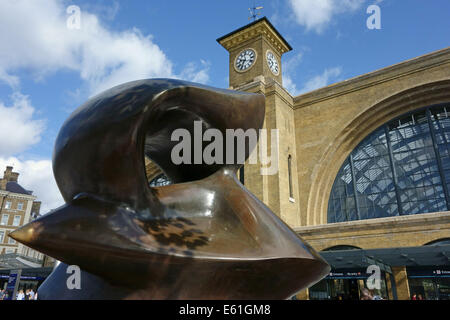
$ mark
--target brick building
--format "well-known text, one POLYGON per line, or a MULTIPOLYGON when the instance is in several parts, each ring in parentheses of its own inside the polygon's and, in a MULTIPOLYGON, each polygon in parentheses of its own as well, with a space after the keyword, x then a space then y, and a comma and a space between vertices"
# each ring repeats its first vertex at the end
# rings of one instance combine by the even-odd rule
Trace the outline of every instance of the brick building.
POLYGON ((8 281, 10 269, 22 269, 22 275, 19 287, 23 289, 30 288, 36 289, 40 283, 42 283, 51 271, 54 263, 54 259, 15 241, 8 236, 9 233, 33 220, 39 216, 41 203, 40 201, 36 201, 37 197, 20 185, 18 181, 19 173, 13 171, 13 167, 7 166, 2 178, 0 178, 0 288, 4 288, 8 281))
MULTIPOLYGON (((265 17, 221 37, 217 40, 229 53, 229 76, 231 89, 264 94, 266 98, 266 115, 264 129, 279 129, 278 159, 279 169, 275 175, 265 176, 260 174, 261 164, 246 164, 239 177, 247 188, 266 204, 327 260, 332 267, 330 276, 298 295, 298 299, 358 299, 360 290, 365 285, 370 274, 367 266, 376 265, 380 271, 380 284, 375 292, 388 299, 406 300, 419 295, 427 299, 450 299, 450 47, 294 97, 283 87, 281 55, 293 49, 265 17)), ((148 159, 147 174, 152 187, 170 183, 153 163, 148 159)))
POLYGON ((13 167, 8 166, 4 172, 3 178, 0 179, 0 254, 16 253, 22 255, 38 260, 42 260, 44 255, 23 245, 18 243, 8 236, 9 233, 29 222, 39 215, 41 202, 37 201, 35 196, 29 191, 23 188, 18 182, 19 173, 12 171, 13 167))

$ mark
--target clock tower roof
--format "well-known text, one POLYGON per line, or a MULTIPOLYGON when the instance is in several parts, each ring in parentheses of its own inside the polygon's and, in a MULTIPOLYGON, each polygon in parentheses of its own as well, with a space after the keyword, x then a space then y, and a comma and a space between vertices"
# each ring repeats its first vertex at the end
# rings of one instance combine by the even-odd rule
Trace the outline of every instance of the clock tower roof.
POLYGON ((257 20, 225 35, 217 39, 217 42, 222 45, 225 49, 229 51, 233 48, 252 38, 255 38, 256 36, 263 35, 270 41, 274 48, 278 49, 280 54, 283 54, 292 50, 292 48, 289 44, 281 35, 270 22, 266 17, 257 20))

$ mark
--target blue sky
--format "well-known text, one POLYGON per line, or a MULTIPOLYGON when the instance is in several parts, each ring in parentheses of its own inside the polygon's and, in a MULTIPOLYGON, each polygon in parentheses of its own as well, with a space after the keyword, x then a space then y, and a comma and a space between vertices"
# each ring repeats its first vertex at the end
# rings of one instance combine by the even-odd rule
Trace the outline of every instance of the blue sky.
MULTIPOLYGON (((51 158, 54 141, 61 125, 73 110, 94 94, 119 83, 142 78, 167 77, 179 78, 224 88, 228 87, 228 54, 216 41, 217 38, 248 23, 249 9, 254 0, 227 0, 159 1, 129 0, 125 1, 101 0, 1 0, 0 5, 0 173, 7 164, 21 172, 20 182, 27 188, 32 189, 43 202, 43 212, 62 203, 51 173, 51 158), (69 16, 65 10, 71 5, 77 5, 81 11, 81 29, 68 29, 66 23, 69 16)), ((450 0, 370 0, 259 0, 255 4, 263 6, 262 15, 268 17, 294 49, 283 57, 284 86, 294 95, 369 72, 446 47, 450 46, 450 0), (366 25, 367 7, 375 3, 381 8, 381 30, 369 30, 366 25)))

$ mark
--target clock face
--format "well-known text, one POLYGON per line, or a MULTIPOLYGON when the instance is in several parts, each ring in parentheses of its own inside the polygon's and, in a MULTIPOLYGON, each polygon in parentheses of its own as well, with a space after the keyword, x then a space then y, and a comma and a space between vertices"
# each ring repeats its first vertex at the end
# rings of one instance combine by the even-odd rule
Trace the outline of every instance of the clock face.
POLYGON ((269 68, 274 75, 278 75, 279 73, 279 65, 277 59, 274 54, 270 51, 267 51, 266 57, 269 68))
POLYGON ((256 52, 252 49, 249 48, 242 51, 236 58, 235 62, 235 66, 236 70, 242 72, 248 70, 254 63, 256 59, 256 52))

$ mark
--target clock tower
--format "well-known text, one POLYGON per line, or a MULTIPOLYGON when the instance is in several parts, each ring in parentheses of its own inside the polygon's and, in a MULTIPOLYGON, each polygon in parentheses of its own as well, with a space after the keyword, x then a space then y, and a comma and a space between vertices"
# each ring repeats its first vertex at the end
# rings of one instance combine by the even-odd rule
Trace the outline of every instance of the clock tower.
POLYGON ((263 17, 216 40, 229 52, 229 89, 262 94, 266 97, 265 104, 265 118, 263 128, 267 134, 267 143, 264 147, 261 138, 258 143, 257 152, 268 149, 271 157, 269 166, 275 170, 263 173, 268 167, 267 162, 261 162, 260 156, 258 163, 252 164, 247 162, 241 169, 239 173, 240 180, 245 186, 249 190, 266 204, 270 209, 291 226, 300 226, 298 170, 296 160, 296 143, 293 98, 282 85, 282 70, 281 59, 283 54, 292 50, 291 46, 287 42, 274 27, 267 18, 263 17))
POLYGON ((267 18, 263 17, 216 40, 229 52, 229 59, 230 71, 229 76, 230 87, 235 88, 254 81, 259 77, 263 76, 266 83, 269 78, 273 79, 281 85, 282 81, 281 59, 282 55, 293 49, 273 26, 267 18))

